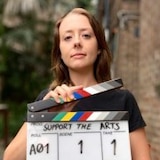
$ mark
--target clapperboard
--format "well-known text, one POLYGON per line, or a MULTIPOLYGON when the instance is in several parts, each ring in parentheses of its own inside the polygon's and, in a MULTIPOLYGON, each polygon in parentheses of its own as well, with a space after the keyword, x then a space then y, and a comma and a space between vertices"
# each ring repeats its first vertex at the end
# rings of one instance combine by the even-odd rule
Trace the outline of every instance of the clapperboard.
MULTIPOLYGON (((129 136, 128 120, 128 116, 129 116, 127 111, 109 111, 111 112, 103 111, 104 112, 98 111, 62 112, 49 112, 45 111, 51 107, 57 106, 57 103, 53 99, 49 99, 28 104, 27 125, 27 147, 26 160, 45 160, 43 159, 51 160, 114 160, 131 160, 131 156, 129 136)), ((123 86, 122 79, 113 79, 96 85, 79 90, 74 93, 75 101, 97 94, 118 88, 123 86)))

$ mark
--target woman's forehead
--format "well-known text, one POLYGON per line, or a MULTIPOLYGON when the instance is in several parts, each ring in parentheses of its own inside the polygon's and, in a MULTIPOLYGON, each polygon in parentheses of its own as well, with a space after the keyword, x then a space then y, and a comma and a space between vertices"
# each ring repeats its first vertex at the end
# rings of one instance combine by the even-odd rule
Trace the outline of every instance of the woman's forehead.
POLYGON ((74 29, 82 28, 86 29, 84 28, 88 29, 92 29, 91 25, 88 18, 84 15, 75 13, 71 13, 69 14, 65 17, 63 19, 60 25, 59 30, 63 32, 74 29))

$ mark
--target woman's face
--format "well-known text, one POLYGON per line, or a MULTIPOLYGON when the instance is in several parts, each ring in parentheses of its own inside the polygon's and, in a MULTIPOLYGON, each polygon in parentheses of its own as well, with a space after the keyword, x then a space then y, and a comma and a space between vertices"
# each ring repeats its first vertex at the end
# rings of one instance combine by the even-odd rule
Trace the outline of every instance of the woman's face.
POLYGON ((98 53, 98 46, 96 37, 87 17, 86 16, 77 14, 71 13, 64 18, 59 28, 60 41, 60 45, 61 57, 66 66, 67 66, 70 72, 72 70, 77 71, 84 71, 93 70, 94 63, 97 57, 98 53))

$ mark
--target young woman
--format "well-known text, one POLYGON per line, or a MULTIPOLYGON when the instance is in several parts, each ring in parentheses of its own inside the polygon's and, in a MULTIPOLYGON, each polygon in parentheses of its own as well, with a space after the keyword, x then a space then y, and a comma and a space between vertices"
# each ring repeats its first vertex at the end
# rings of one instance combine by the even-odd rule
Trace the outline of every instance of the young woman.
MULTIPOLYGON (((77 90, 86 87, 94 85, 111 79, 110 71, 111 57, 110 52, 107 45, 102 27, 97 21, 90 13, 85 10, 81 8, 75 8, 66 14, 56 23, 54 39, 54 47, 52 53, 52 67, 54 75, 54 80, 48 89, 41 92, 37 99, 38 100, 47 99, 51 97, 55 99, 59 104, 62 100, 67 101, 74 98, 72 93, 77 90)), ((149 148, 144 129, 145 123, 142 117, 134 97, 128 90, 117 89, 109 92, 105 92, 102 94, 88 98, 78 102, 77 104, 69 108, 68 110, 75 111, 129 111, 129 126, 132 160, 151 160, 150 155, 149 148)), ((26 156, 26 123, 24 123, 16 136, 9 145, 6 149, 4 155, 4 160, 25 160, 26 156)), ((59 110, 65 110, 68 106, 60 107, 59 110)))

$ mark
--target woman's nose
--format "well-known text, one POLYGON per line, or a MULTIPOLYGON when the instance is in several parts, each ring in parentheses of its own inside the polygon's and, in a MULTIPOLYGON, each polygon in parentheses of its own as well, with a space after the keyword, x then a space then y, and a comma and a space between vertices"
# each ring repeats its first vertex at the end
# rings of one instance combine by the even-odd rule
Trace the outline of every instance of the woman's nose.
POLYGON ((79 36, 76 36, 74 42, 74 47, 80 47, 81 45, 81 41, 79 36))

